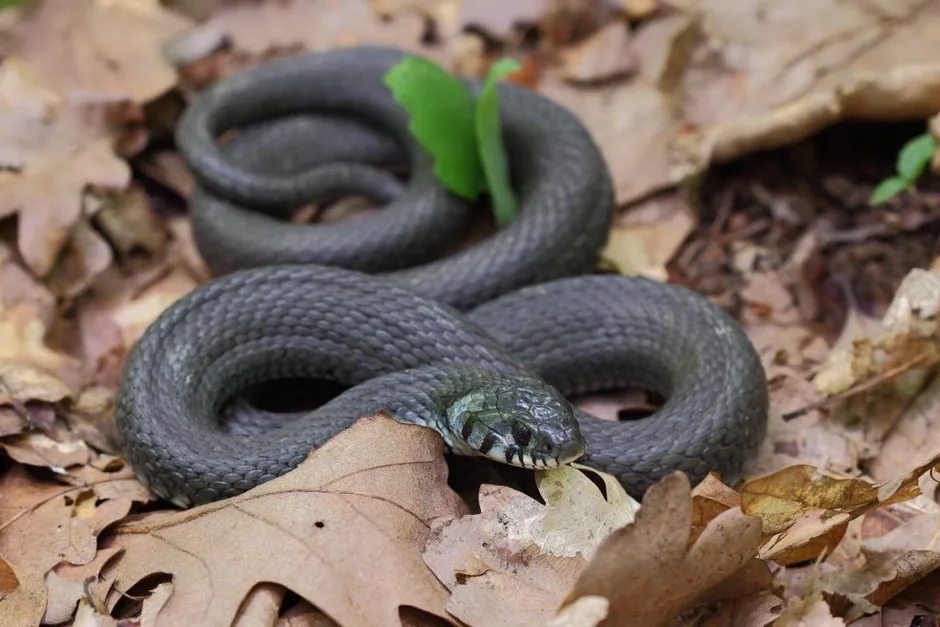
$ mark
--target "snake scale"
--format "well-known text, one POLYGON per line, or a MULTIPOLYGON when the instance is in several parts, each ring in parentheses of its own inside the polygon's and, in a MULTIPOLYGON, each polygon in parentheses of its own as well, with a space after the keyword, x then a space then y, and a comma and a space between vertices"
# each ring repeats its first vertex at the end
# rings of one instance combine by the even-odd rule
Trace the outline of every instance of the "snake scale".
POLYGON ((547 468, 577 459, 616 476, 634 497, 666 473, 683 469, 695 482, 712 470, 735 482, 756 454, 765 433, 768 401, 764 371, 752 345, 732 317, 690 289, 640 278, 590 274, 608 234, 614 206, 611 177, 598 147, 577 118, 557 103, 524 87, 501 83, 499 93, 504 139, 521 210, 516 219, 480 244, 459 247, 477 207, 449 193, 435 177, 431 158, 410 135, 408 118, 381 80, 404 53, 390 48, 363 45, 273 60, 213 84, 189 104, 176 131, 177 144, 197 182, 189 203, 197 246, 215 278, 175 302, 150 325, 128 357, 116 397, 116 421, 130 464, 150 490, 184 508, 233 496, 291 470, 313 449, 364 416, 385 408, 398 420, 435 427, 451 451, 530 468, 547 468), (279 413, 241 403, 241 429, 220 419, 251 386, 274 380, 332 380, 345 390, 314 409, 279 413), (570 396, 634 385, 659 393, 666 401, 652 416, 632 421, 603 421, 573 406, 570 396), (383 208, 373 215, 333 224, 294 224, 287 220, 299 207, 352 194, 364 195, 383 208), (389 169, 407 167, 405 181, 389 169))

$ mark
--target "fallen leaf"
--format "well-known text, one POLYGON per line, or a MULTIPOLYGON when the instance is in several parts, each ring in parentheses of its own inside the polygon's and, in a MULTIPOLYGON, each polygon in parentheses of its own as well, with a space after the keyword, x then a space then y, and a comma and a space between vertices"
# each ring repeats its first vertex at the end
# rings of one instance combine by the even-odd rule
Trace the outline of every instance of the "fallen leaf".
POLYGON ((901 524, 884 535, 864 541, 861 548, 866 561, 860 568, 835 571, 820 576, 818 585, 824 592, 842 595, 856 605, 848 614, 846 618, 856 618, 863 613, 870 613, 885 605, 900 592, 940 567, 940 545, 938 545, 937 530, 940 526, 940 513, 923 513, 901 524))
MULTIPOLYGON (((563 604, 562 609, 582 596, 601 596, 610 600, 610 619, 603 625, 664 625, 676 615, 692 606, 712 590, 754 561, 761 541, 760 521, 735 509, 724 512, 714 519, 691 546, 692 516, 691 487, 685 474, 675 472, 661 480, 647 491, 634 523, 615 531, 604 540, 563 604)), ((766 567, 760 566, 766 576, 766 567)), ((747 575, 753 579, 756 572, 747 575)))
POLYGON ((662 281, 668 280, 669 276, 666 265, 675 255, 680 246, 697 225, 697 220, 690 206, 678 196, 669 195, 648 201, 617 217, 610 231, 609 238, 602 255, 616 265, 620 272, 630 275, 639 275, 662 281))
POLYGON ((80 385, 82 377, 79 362, 68 355, 52 350, 45 345, 46 327, 31 304, 25 301, 8 308, 0 301, 0 390, 0 406, 38 400, 50 403, 56 403, 72 396, 80 385))
POLYGON ((811 465, 794 465, 767 476, 747 481, 740 489, 742 511, 761 519, 764 537, 768 539, 761 548, 761 559, 772 560, 782 564, 804 561, 832 548, 840 540, 849 521, 873 509, 909 500, 919 495, 918 479, 937 465, 940 460, 939 455, 887 483, 878 486, 861 479, 830 477, 811 465))
POLYGON ((284 585, 343 624, 386 625, 396 622, 399 604, 415 607, 445 619, 446 590, 420 560, 432 518, 463 513, 465 506, 447 485, 442 439, 430 429, 400 424, 387 416, 365 417, 312 453, 297 469, 239 496, 182 512, 146 514, 113 530, 102 542, 103 547, 122 547, 126 550, 103 574, 111 588, 107 601, 112 608, 121 593, 155 572, 171 574, 174 591, 159 614, 160 622, 230 624, 249 591, 259 582, 284 585))
POLYGON ((585 40, 562 49, 560 53, 560 73, 565 79, 578 83, 587 83, 621 79, 636 71, 638 63, 631 35, 626 23, 620 20, 615 20, 605 25, 598 31, 585 40))
POLYGON ((48 592, 48 597, 43 618, 43 624, 60 624, 68 622, 75 614, 79 601, 85 597, 87 582, 96 580, 103 566, 118 553, 120 549, 106 549, 98 552, 93 560, 86 564, 76 565, 65 562, 61 562, 46 574, 46 584, 48 592))
POLYGON ((19 213, 18 247, 28 268, 40 278, 50 273, 81 217, 83 197, 87 186, 107 190, 122 190, 130 180, 130 170, 127 164, 115 155, 112 146, 115 136, 109 117, 112 113, 109 104, 77 96, 63 96, 50 90, 31 74, 20 59, 6 59, 0 69, 0 91, 6 95, 0 103, 0 130, 4 139, 0 147, 0 166, 14 170, 0 172, 0 184, 6 190, 0 201, 0 218, 19 213))
POLYGON ((12 618, 4 623, 5 627, 31 626, 38 625, 47 605, 46 574, 62 561, 78 565, 90 563, 97 555, 97 535, 106 527, 129 513, 132 502, 131 492, 120 484, 130 481, 127 473, 99 473, 100 480, 78 487, 36 482, 20 465, 15 465, 0 478, 0 553, 15 570, 20 585, 0 601, 0 614, 12 618), (107 492, 109 482, 113 493, 107 492))
POLYGON ((79 603, 75 618, 72 624, 75 627, 118 627, 118 621, 106 615, 100 613, 86 601, 83 598, 79 603))
POLYGON ((768 590, 759 593, 731 599, 722 603, 717 613, 704 623, 703 627, 761 627, 773 623, 780 615, 783 601, 768 590))
POLYGON ((829 606, 820 593, 816 592, 804 599, 791 599, 786 605, 784 611, 774 624, 778 627, 845 627, 846 623, 840 618, 834 617, 829 606))
POLYGON ((800 11, 768 10, 761 2, 732 0, 682 0, 680 8, 701 15, 703 42, 722 42, 716 56, 702 55, 686 70, 686 121, 699 129, 682 139, 695 146, 698 159, 723 161, 759 150, 793 143, 843 119, 872 119, 926 118, 940 109, 940 68, 937 64, 931 38, 940 18, 940 8, 929 1, 907 0, 892 3, 889 10, 872 12, 862 5, 828 0, 802 6, 800 11))
POLYGON ((24 464, 41 467, 46 467, 58 469, 65 469, 71 466, 86 464, 90 459, 91 452, 84 441, 75 439, 63 442, 57 441, 41 433, 33 432, 19 434, 0 440, 0 445, 12 459, 24 464))
MULTIPOLYGON (((940 451, 940 425, 936 424, 940 416, 940 378, 935 378, 913 401, 901 415, 883 443, 878 454, 871 462, 869 473, 875 481, 884 482, 902 473, 910 464, 910 460, 926 458, 940 451)), ((921 489, 933 492, 937 486, 936 481, 931 477, 925 477, 921 489)))
POLYGON ((9 594, 15 590, 18 585, 18 579, 14 570, 3 558, 0 558, 0 601, 9 594))
POLYGON ((438 61, 443 61, 443 50, 420 45, 420 38, 425 25, 422 16, 415 14, 398 14, 391 23, 386 23, 377 17, 367 0, 320 0, 314 3, 303 0, 285 0, 277 3, 230 3, 220 7, 215 13, 213 19, 218 26, 225 31, 237 49, 253 55, 261 55, 271 50, 298 47, 310 50, 365 44, 376 45, 388 45, 420 53, 438 61))
POLYGON ((608 616, 609 602, 606 598, 597 596, 583 596, 566 607, 545 623, 545 627, 594 627, 602 622, 608 616))
POLYGON ((61 94, 84 93, 95 99, 120 100, 127 99, 135 103, 147 103, 172 88, 177 80, 175 69, 162 54, 161 45, 191 29, 191 21, 160 6, 159 0, 44 0, 37 4, 29 19, 22 21, 14 30, 10 54, 24 60, 46 85, 61 94))
POLYGON ((452 593, 446 610, 469 625, 540 625, 548 621, 591 555, 608 534, 632 521, 637 505, 614 478, 577 464, 536 473, 537 486, 545 504, 504 486, 481 486, 479 493, 480 514, 436 521, 424 555, 425 562, 452 593), (605 484, 606 499, 584 472, 594 472, 605 484), (504 608, 497 616, 489 610, 495 606, 504 608))

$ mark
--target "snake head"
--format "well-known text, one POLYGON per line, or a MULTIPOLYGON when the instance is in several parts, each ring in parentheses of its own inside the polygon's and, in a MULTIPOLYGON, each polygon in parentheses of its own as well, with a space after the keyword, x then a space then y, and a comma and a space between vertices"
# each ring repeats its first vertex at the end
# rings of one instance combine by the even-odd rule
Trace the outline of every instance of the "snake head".
POLYGON ((550 468, 573 462, 585 452, 585 445, 572 405, 556 390, 541 380, 524 378, 500 377, 491 380, 455 400, 448 408, 447 417, 450 445, 455 453, 467 455, 481 455, 502 463, 527 468, 550 468))

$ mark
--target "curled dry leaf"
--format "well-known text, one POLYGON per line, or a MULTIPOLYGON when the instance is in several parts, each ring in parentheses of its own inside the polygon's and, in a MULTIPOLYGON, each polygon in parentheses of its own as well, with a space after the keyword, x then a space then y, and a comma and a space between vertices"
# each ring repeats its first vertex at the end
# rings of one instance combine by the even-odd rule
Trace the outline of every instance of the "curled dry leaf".
POLYGON ((111 111, 106 103, 84 100, 77 96, 64 96, 49 90, 19 59, 6 59, 0 69, 0 91, 9 95, 0 106, 0 134, 4 138, 0 148, 0 166, 12 169, 0 172, 0 185, 5 190, 0 199, 0 218, 19 213, 18 248, 31 271, 42 278, 49 274, 69 240, 73 229, 82 217, 83 194, 87 186, 111 190, 122 190, 130 180, 129 166, 114 154, 112 146, 115 136, 109 118, 111 111))
POLYGON ((88 463, 91 457, 91 451, 83 440, 74 439, 67 441, 57 441, 39 432, 30 432, 11 436, 0 441, 0 445, 12 459, 24 464, 63 470, 69 467, 88 463))
POLYGON ((839 594, 856 604, 848 613, 848 618, 855 618, 864 613, 874 612, 906 588, 940 567, 940 548, 937 537, 937 530, 940 526, 940 514, 932 512, 920 514, 902 523, 884 535, 864 540, 861 549, 866 561, 861 567, 832 572, 820 576, 819 585, 824 592, 839 594))
POLYGON ((603 538, 633 520, 637 505, 614 478, 578 464, 536 473, 538 489, 545 501, 544 505, 520 492, 501 486, 482 486, 479 495, 481 514, 436 521, 423 559, 452 593, 446 607, 451 614, 476 627, 487 625, 540 625, 551 618, 559 603, 603 538), (598 474, 605 486, 606 498, 580 469, 598 474), (492 613, 491 608, 502 607, 500 613, 492 613))
POLYGON ((152 573, 172 574, 173 592, 156 619, 158 624, 230 625, 246 596, 259 582, 278 584, 290 589, 344 625, 394 625, 401 605, 409 605, 445 619, 446 590, 420 559, 432 518, 462 514, 466 507, 449 487, 441 437, 430 429, 397 423, 388 416, 365 417, 315 451, 295 470, 239 496, 183 512, 148 514, 118 527, 103 540, 104 547, 121 547, 126 551, 102 574, 109 586, 108 603, 111 608, 125 591, 152 573))
POLYGON ((35 481, 21 465, 15 465, 0 478, 0 553, 14 569, 18 579, 18 587, 0 600, 0 615, 10 618, 4 620, 4 627, 33 626, 39 624, 47 604, 46 575, 62 561, 74 565, 88 564, 95 559, 97 551, 97 536, 103 529, 127 515, 134 500, 147 501, 147 494, 126 469, 110 473, 85 471, 86 480, 79 480, 79 487, 35 481))
POLYGON ((634 208, 628 213, 617 218, 611 229, 607 244, 602 255, 616 265, 620 272, 630 275, 638 275, 664 281, 669 278, 666 265, 675 255, 681 245, 697 225, 697 219, 691 207, 678 195, 671 194, 654 198, 634 208))
POLYGON ((815 558, 834 547, 841 539, 849 521, 874 509, 912 499, 920 494, 918 479, 940 463, 940 454, 927 462, 885 484, 875 485, 861 479, 839 479, 826 475, 818 468, 808 465, 797 465, 783 469, 775 473, 746 482, 740 489, 742 511, 761 519, 766 542, 761 548, 761 558, 784 564, 792 564, 815 558))
POLYGON ((769 584, 769 571, 755 560, 761 540, 760 520, 733 509, 723 512, 710 522, 694 542, 690 542, 692 530, 692 507, 691 488, 685 474, 675 473, 665 477, 647 491, 634 523, 613 532, 602 543, 563 604, 562 609, 584 596, 602 596, 610 601, 609 619, 601 625, 664 625, 678 614, 704 599, 717 600, 723 596, 721 586, 729 584, 736 573, 745 572, 751 583, 761 587, 769 584))

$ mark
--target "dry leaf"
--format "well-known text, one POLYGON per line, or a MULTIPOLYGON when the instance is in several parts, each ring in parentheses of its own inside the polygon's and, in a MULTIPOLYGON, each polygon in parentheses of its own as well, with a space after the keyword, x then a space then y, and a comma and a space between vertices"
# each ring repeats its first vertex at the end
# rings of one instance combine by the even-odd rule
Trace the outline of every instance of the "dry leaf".
POLYGON ((229 37, 236 48, 254 55, 260 55, 275 49, 285 49, 297 46, 312 50, 363 44, 393 46, 423 54, 442 62, 443 56, 441 49, 423 46, 419 43, 424 26, 422 17, 415 14, 397 15, 391 23, 385 23, 376 16, 367 0, 321 0, 314 2, 303 0, 285 0, 277 3, 230 3, 216 10, 213 20, 229 37))
POLYGON ((180 15, 162 8, 158 0, 44 0, 38 4, 34 13, 15 27, 12 55, 22 58, 41 78, 42 82, 60 93, 85 93, 92 97, 113 100, 127 99, 135 103, 146 103, 163 94, 177 83, 176 71, 162 53, 160 46, 190 29, 192 23, 180 15))
POLYGON ((940 67, 936 61, 934 33, 940 20, 940 6, 921 0, 900 0, 881 4, 875 12, 863 4, 824 0, 800 6, 800 11, 785 10, 782 5, 770 11, 759 0, 683 0, 675 4, 701 16, 703 42, 721 42, 711 55, 700 54, 686 75, 687 121, 701 128, 683 139, 694 145, 699 159, 730 159, 758 150, 794 143, 846 117, 868 119, 925 118, 940 109, 940 67))
POLYGON ((122 518, 129 512, 133 499, 141 497, 129 472, 95 473, 96 480, 86 483, 87 488, 35 482, 20 465, 15 465, 0 478, 0 553, 15 570, 20 585, 0 601, 0 614, 13 619, 4 622, 4 627, 33 626, 39 623, 47 604, 46 574, 61 561, 77 565, 87 564, 95 560, 97 548, 96 536, 107 526, 122 518))
POLYGON ((70 356, 51 350, 44 345, 46 327, 31 304, 25 301, 8 308, 0 302, 0 395, 0 406, 37 400, 56 403, 71 396, 79 386, 81 379, 80 364, 70 356))
POLYGON ((795 465, 767 476, 747 481, 740 489, 742 511, 757 517, 762 521, 764 536, 770 539, 761 547, 761 558, 784 564, 804 561, 832 548, 841 538, 849 521, 873 509, 909 500, 919 495, 918 479, 933 468, 940 460, 938 456, 883 485, 875 485, 860 479, 840 479, 825 475, 818 468, 807 465, 795 465))
POLYGON ((282 584, 344 624, 387 625, 396 622, 399 605, 409 605, 446 619, 446 591, 420 559, 432 518, 462 514, 465 507, 447 485, 442 439, 430 429, 400 424, 387 416, 365 417, 312 453, 297 469, 239 496, 183 512, 147 514, 133 522, 119 526, 102 542, 105 547, 123 547, 125 552, 104 575, 112 586, 107 600, 111 606, 120 598, 119 590, 126 590, 156 571, 172 575, 173 593, 158 616, 159 624, 230 624, 249 591, 259 582, 282 584))
POLYGON ((721 603, 718 612, 705 623, 702 627, 761 627, 771 624, 779 617, 781 608, 783 604, 782 600, 770 592, 764 591, 759 593, 732 599, 721 603))
POLYGON ((35 77, 20 60, 6 59, 0 69, 0 90, 5 96, 0 103, 0 165, 15 170, 0 172, 0 183, 5 191, 0 202, 0 218, 19 212, 18 247, 31 271, 42 278, 49 274, 82 215, 83 195, 87 186, 110 190, 122 190, 127 184, 131 175, 128 165, 114 154, 112 146, 115 136, 108 119, 111 112, 105 103, 76 96, 64 97, 50 90, 35 77))
MULTIPOLYGON (((563 607, 584 596, 603 596, 611 601, 609 619, 601 625, 664 625, 675 616, 693 605, 714 589, 753 562, 760 544, 760 521, 737 510, 728 510, 713 520, 691 545, 692 509, 691 489, 687 477, 681 473, 674 473, 661 480, 647 491, 634 523, 614 532, 606 538, 570 593, 563 607)), ((752 579, 759 570, 747 575, 752 579)))
POLYGON ((46 574, 46 582, 48 593, 48 598, 43 619, 43 624, 59 624, 64 623, 71 619, 75 613, 78 602, 86 596, 86 583, 94 581, 98 578, 101 569, 119 550, 110 549, 98 552, 94 560, 86 564, 74 565, 67 562, 62 562, 46 574))
POLYGON ((608 241, 602 255, 616 265, 620 272, 631 275, 639 275, 662 281, 668 280, 669 276, 666 266, 688 236, 697 227, 697 220, 691 207, 677 195, 670 195, 653 199, 632 209, 627 213, 617 218, 611 229, 608 241))
POLYGON ((938 542, 937 531, 940 526, 940 513, 923 513, 901 524, 884 535, 864 540, 861 550, 866 560, 860 568, 839 570, 820 575, 817 586, 825 592, 839 594, 853 602, 856 606, 850 616, 874 612, 906 588, 940 567, 940 546, 938 542))
POLYGON ((0 445, 12 459, 24 464, 55 469, 65 469, 72 466, 86 464, 91 459, 91 451, 83 440, 57 441, 41 433, 32 432, 11 436, 0 441, 0 445))
POLYGON ((435 522, 424 556, 425 561, 452 594, 446 606, 450 613, 470 625, 540 625, 549 620, 591 555, 609 533, 631 522, 637 506, 614 478, 577 464, 536 473, 537 485, 546 505, 505 486, 482 486, 479 493, 480 514, 435 522), (580 469, 596 473, 605 484, 607 499, 580 469), (496 615, 489 610, 495 605, 505 609, 496 615))
POLYGON ((636 70, 638 62, 631 35, 626 23, 618 19, 604 26, 589 38, 562 50, 560 54, 560 73, 565 79, 578 83, 587 83, 612 80, 626 77, 636 70))

